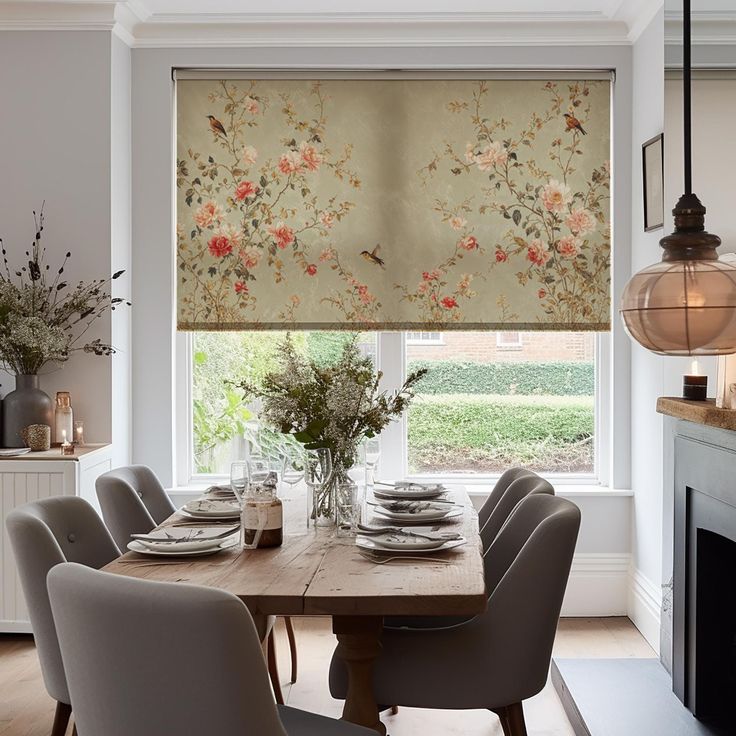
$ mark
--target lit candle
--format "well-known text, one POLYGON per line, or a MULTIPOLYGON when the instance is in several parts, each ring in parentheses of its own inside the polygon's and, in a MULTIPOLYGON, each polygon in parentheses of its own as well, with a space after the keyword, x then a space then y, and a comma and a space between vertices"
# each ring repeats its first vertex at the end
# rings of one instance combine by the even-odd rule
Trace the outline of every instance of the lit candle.
POLYGON ((683 376, 683 398, 696 401, 705 401, 707 396, 707 375, 699 375, 699 367, 697 359, 693 359, 691 366, 691 373, 683 376))
POLYGON ((67 433, 65 429, 62 432, 61 455, 74 455, 74 445, 67 440, 67 433))

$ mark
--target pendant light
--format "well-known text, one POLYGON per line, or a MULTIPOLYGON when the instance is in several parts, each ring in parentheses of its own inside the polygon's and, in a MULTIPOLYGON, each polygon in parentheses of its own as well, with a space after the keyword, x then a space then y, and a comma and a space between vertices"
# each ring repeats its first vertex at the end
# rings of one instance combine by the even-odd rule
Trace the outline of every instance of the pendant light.
POLYGON ((727 354, 736 352, 736 268, 719 260, 716 249, 722 242, 718 236, 705 231, 706 210, 692 190, 691 113, 691 31, 690 0, 683 0, 683 51, 684 173, 685 191, 673 211, 675 231, 661 239, 660 244, 664 251, 661 262, 650 266, 635 274, 624 289, 620 310, 626 331, 633 339, 652 352, 674 356, 727 354))

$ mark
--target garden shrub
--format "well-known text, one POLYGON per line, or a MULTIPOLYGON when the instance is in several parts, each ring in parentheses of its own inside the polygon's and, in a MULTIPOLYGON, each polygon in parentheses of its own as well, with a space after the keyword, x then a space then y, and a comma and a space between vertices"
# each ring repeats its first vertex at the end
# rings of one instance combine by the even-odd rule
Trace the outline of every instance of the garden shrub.
POLYGON ((425 367, 430 370, 418 387, 418 391, 424 394, 442 394, 465 393, 469 394, 522 395, 593 396, 594 392, 594 367, 593 363, 552 362, 476 363, 472 362, 413 360, 408 363, 407 370, 411 371, 425 367))

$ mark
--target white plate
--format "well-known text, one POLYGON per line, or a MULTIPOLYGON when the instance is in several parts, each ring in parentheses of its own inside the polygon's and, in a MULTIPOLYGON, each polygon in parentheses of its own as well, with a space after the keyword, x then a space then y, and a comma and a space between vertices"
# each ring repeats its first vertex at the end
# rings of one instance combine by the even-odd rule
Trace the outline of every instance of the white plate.
POLYGON ((358 532, 357 538, 367 538, 372 540, 378 547, 390 550, 402 550, 411 549, 416 550, 435 549, 441 546, 448 540, 440 539, 432 540, 404 533, 386 532, 379 535, 374 534, 368 535, 364 535, 358 532))
MULTIPOLYGON (((226 529, 211 527, 170 527, 152 532, 147 536, 161 538, 161 542, 151 541, 147 539, 138 539, 132 540, 144 545, 147 549, 155 551, 182 552, 211 549, 215 548, 228 539, 230 535, 224 538, 221 536, 226 529), (177 539, 182 541, 172 542, 168 539, 177 539)), ((238 534, 238 527, 233 525, 232 534, 238 534)))
POLYGON ((434 553, 452 549, 466 544, 467 540, 463 538, 456 540, 445 541, 442 545, 436 547, 423 549, 415 547, 396 549, 388 549, 377 544, 374 538, 359 536, 356 539, 356 546, 373 552, 384 553, 395 555, 405 554, 412 555, 428 553, 434 553))
POLYGON ((373 493, 376 498, 391 500, 427 500, 437 498, 443 496, 447 493, 446 489, 435 490, 419 489, 392 488, 376 485, 373 489, 373 493))
POLYGON ((149 549, 143 544, 135 540, 128 543, 127 548, 131 551, 141 554, 154 556, 173 557, 188 557, 201 556, 215 553, 236 546, 239 540, 235 537, 230 537, 220 542, 217 546, 204 549, 200 549, 187 551, 179 550, 153 550, 149 549))
POLYGON ((193 516, 200 518, 214 517, 221 518, 236 517, 240 515, 240 507, 237 501, 231 501, 229 500, 200 498, 194 501, 190 501, 182 507, 182 510, 193 516))
POLYGON ((455 518, 463 515, 464 511, 463 507, 453 506, 448 505, 447 510, 442 510, 430 509, 413 513, 407 512, 393 512, 383 507, 379 506, 374 508, 375 514, 381 518, 404 523, 423 523, 443 520, 455 518))
POLYGON ((0 457, 13 457, 28 454, 31 450, 27 446, 22 448, 16 448, 0 449, 0 457))

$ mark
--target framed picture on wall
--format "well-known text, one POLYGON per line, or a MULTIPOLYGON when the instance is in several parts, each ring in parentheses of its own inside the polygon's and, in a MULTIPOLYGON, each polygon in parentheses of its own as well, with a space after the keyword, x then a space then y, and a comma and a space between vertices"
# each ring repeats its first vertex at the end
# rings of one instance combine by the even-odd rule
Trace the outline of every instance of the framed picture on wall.
POLYGON ((664 177, 663 164, 663 134, 659 134, 642 144, 643 176, 643 196, 644 230, 648 232, 663 227, 664 217, 664 200, 663 181, 664 177))

